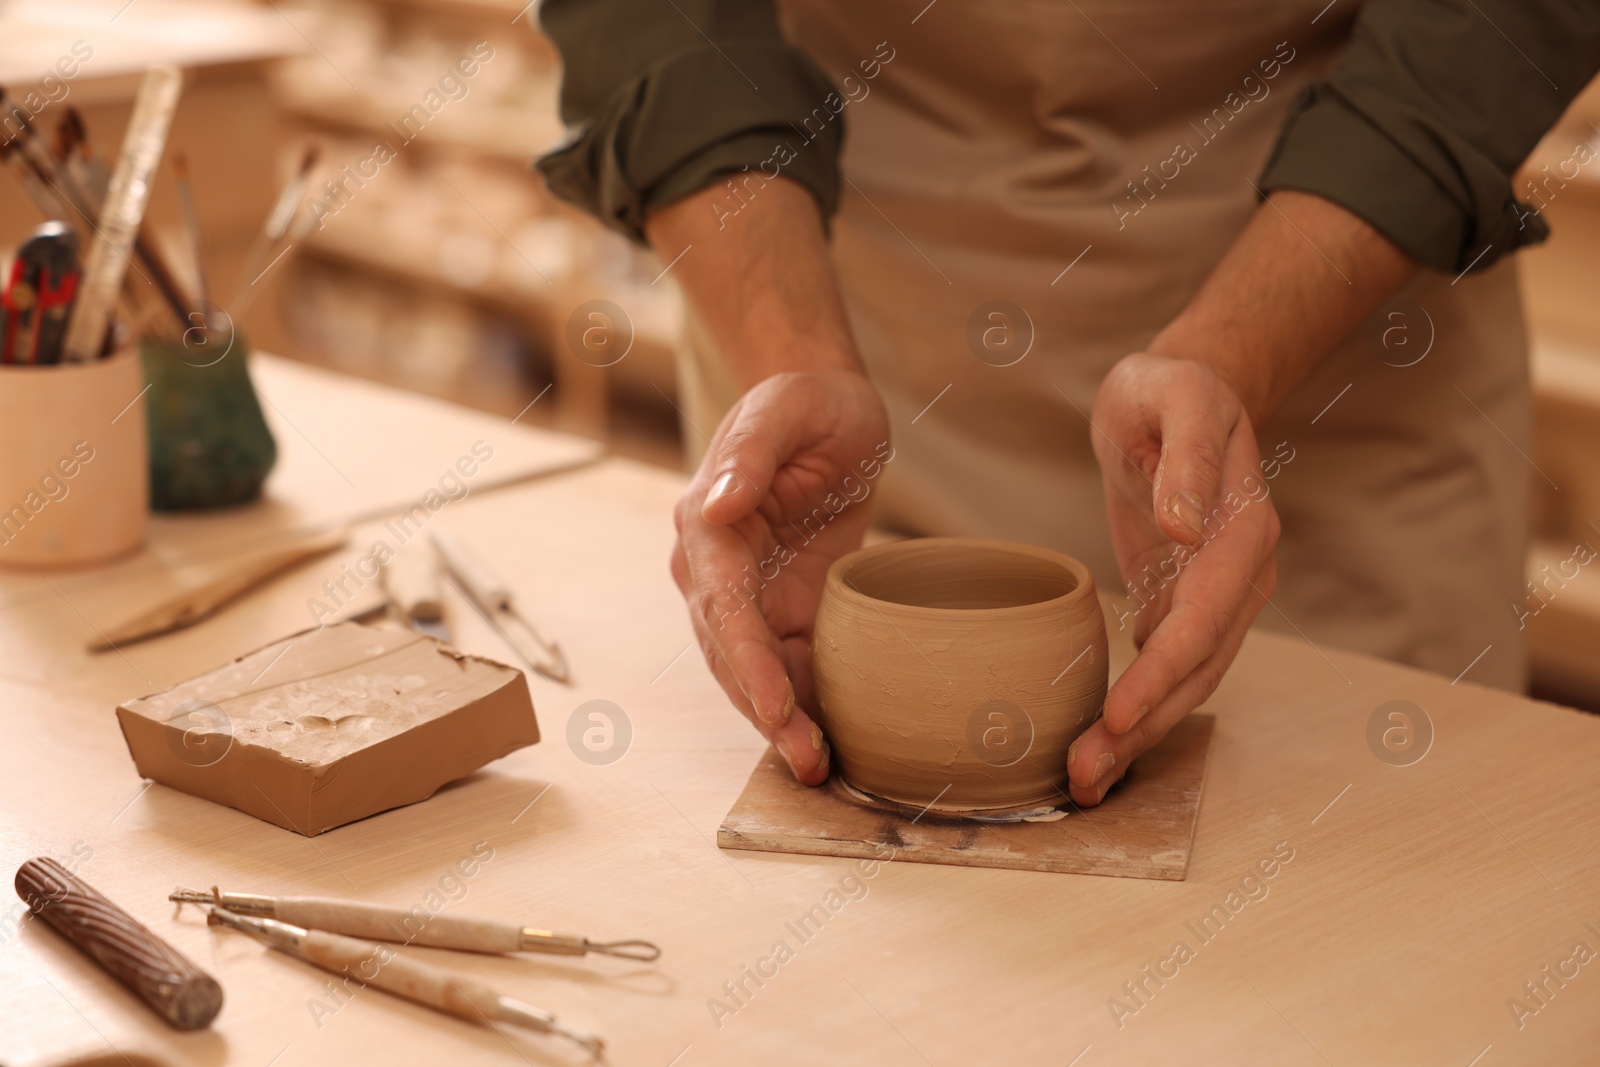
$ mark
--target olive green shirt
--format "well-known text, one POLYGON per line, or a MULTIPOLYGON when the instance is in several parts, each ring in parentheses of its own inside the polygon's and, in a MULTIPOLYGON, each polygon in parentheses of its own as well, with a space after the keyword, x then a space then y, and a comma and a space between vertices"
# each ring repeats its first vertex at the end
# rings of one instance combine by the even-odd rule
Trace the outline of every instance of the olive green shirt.
MULTIPOLYGON (((1359 215, 1427 267, 1451 273, 1484 268, 1507 252, 1545 239, 1549 227, 1511 188, 1514 172, 1600 66, 1600 4, 1592 0, 1369 0, 1354 21, 1349 47, 1329 77, 1312 85, 1296 104, 1257 184, 1264 192, 1288 188, 1317 194, 1359 215)), ((565 60, 560 109, 570 135, 537 163, 553 192, 638 240, 649 212, 767 158, 774 136, 791 133, 834 88, 816 64, 781 36, 772 0, 543 0, 539 19, 565 60)), ((838 205, 843 124, 840 120, 783 169, 813 193, 828 218, 838 205)))

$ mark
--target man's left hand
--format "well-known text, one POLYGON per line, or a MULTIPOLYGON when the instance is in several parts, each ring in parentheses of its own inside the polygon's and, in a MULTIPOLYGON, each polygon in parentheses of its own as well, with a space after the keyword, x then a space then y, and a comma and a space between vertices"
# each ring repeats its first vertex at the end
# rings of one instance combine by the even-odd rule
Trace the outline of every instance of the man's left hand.
POLYGON ((1160 741, 1175 724, 1212 694, 1239 650, 1247 630, 1276 587, 1274 549, 1281 529, 1259 466, 1259 453, 1249 417, 1237 394, 1206 365, 1139 352, 1120 361, 1101 384, 1092 415, 1093 445, 1102 471, 1112 542, 1133 603, 1118 618, 1131 626, 1138 656, 1109 689, 1103 715, 1073 744, 1069 759, 1070 796, 1081 806, 1097 805, 1137 757, 1160 741))

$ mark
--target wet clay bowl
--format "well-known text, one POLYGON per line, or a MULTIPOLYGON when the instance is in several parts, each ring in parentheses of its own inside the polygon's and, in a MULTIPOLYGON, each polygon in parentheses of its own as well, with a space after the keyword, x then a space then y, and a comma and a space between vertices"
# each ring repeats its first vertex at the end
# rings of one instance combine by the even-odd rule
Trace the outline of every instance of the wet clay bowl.
POLYGON ((1092 577, 1085 564, 1057 552, 1022 544, 963 538, 926 538, 871 546, 837 560, 827 575, 813 631, 813 666, 820 722, 832 746, 834 761, 845 782, 859 790, 897 804, 951 813, 1016 811, 1062 804, 1069 744, 1100 715, 1107 684, 1107 632, 1092 577))

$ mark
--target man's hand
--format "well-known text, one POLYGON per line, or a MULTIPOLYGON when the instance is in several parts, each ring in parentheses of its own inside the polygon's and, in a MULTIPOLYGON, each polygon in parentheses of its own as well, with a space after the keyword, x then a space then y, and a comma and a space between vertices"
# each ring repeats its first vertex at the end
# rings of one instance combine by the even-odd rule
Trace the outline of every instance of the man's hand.
POLYGON ((1101 384, 1093 413, 1094 445, 1104 481, 1112 539, 1122 575, 1132 588, 1132 633, 1140 654, 1109 690, 1103 716, 1074 743, 1069 760, 1070 794, 1076 803, 1096 805, 1131 763, 1214 691, 1238 651, 1246 631, 1276 587, 1274 552, 1280 525, 1260 472, 1258 451, 1251 423, 1237 395, 1208 368, 1197 363, 1137 353, 1122 360, 1101 384))
POLYGON ((1075 744, 1069 758, 1070 793, 1077 804, 1096 805, 1132 762, 1213 692, 1242 644, 1245 632, 1275 590, 1279 523, 1262 478, 1254 429, 1370 313, 1414 275, 1416 263, 1359 217, 1337 205, 1310 194, 1282 191, 1271 194, 1184 311, 1140 353, 1123 359, 1103 381, 1094 407, 1092 438, 1105 489, 1111 534, 1123 578, 1132 586, 1136 659, 1109 691, 1103 715, 1075 744))
POLYGON ((869 517, 868 497, 887 448, 888 421, 882 400, 864 376, 848 370, 811 373, 783 373, 766 379, 745 394, 724 419, 705 458, 674 513, 679 536, 672 559, 672 573, 689 606, 691 619, 706 661, 729 698, 784 757, 798 781, 816 785, 828 776, 829 750, 820 730, 804 709, 814 707, 809 642, 826 572, 835 559, 861 545, 869 517))
POLYGON ((658 210, 646 221, 646 232, 662 260, 677 262, 676 278, 745 393, 722 421, 695 478, 676 508, 678 539, 671 564, 705 658, 728 697, 777 748, 801 783, 818 784, 828 776, 828 748, 819 728, 804 710, 812 705, 809 641, 826 571, 836 558, 860 545, 868 524, 870 476, 889 437, 884 403, 866 378, 852 341, 815 201, 803 187, 782 178, 744 187, 752 194, 730 218, 722 189, 706 189, 658 210), (850 501, 835 514, 830 502, 850 501))

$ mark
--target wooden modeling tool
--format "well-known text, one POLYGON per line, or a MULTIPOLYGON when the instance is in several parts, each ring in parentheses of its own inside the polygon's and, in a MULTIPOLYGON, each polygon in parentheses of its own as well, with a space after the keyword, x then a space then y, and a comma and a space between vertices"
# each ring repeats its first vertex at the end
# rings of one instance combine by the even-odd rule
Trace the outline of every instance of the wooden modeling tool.
POLYGON ((113 307, 128 265, 128 254, 135 244, 148 200, 151 186, 181 90, 181 75, 174 67, 162 66, 149 69, 140 85, 121 154, 111 178, 93 241, 88 252, 80 290, 63 346, 63 362, 88 362, 100 356, 113 307))
POLYGON ((204 1029, 215 1017, 224 1003, 220 983, 53 858, 41 857, 24 862, 15 875, 16 892, 32 911, 139 996, 175 1028, 182 1030, 204 1029))
POLYGON ((523 951, 559 955, 583 956, 590 952, 646 962, 658 959, 661 950, 654 943, 642 940, 595 942, 577 935, 567 935, 491 920, 436 914, 422 921, 405 909, 331 898, 290 896, 282 897, 221 891, 214 886, 209 892, 178 888, 168 896, 172 902, 219 906, 237 914, 272 919, 302 927, 361 938, 481 953, 507 953, 523 951))
POLYGON ((307 560, 340 549, 347 541, 347 534, 341 529, 296 537, 249 554, 209 564, 198 579, 179 583, 176 590, 163 596, 161 600, 97 634, 87 647, 92 652, 106 651, 125 644, 185 628, 209 616, 250 590, 286 570, 307 560))
POLYGON ((567 1038, 598 1056, 604 1043, 598 1036, 570 1029, 558 1023, 554 1015, 506 996, 476 982, 444 970, 405 959, 388 946, 290 924, 278 920, 241 915, 213 904, 207 907, 208 923, 236 928, 273 948, 335 974, 350 974, 364 984, 474 1023, 504 1022, 567 1038))
POLYGON ((530 667, 550 680, 571 685, 569 666, 558 643, 546 641, 531 624, 515 609, 509 587, 463 542, 449 533, 441 531, 432 534, 432 540, 447 568, 463 592, 478 608, 490 624, 530 667))
POLYGON ((388 604, 405 624, 440 641, 450 641, 450 631, 443 612, 438 557, 428 543, 418 543, 409 550, 403 548, 380 565, 380 583, 388 599, 388 604))

